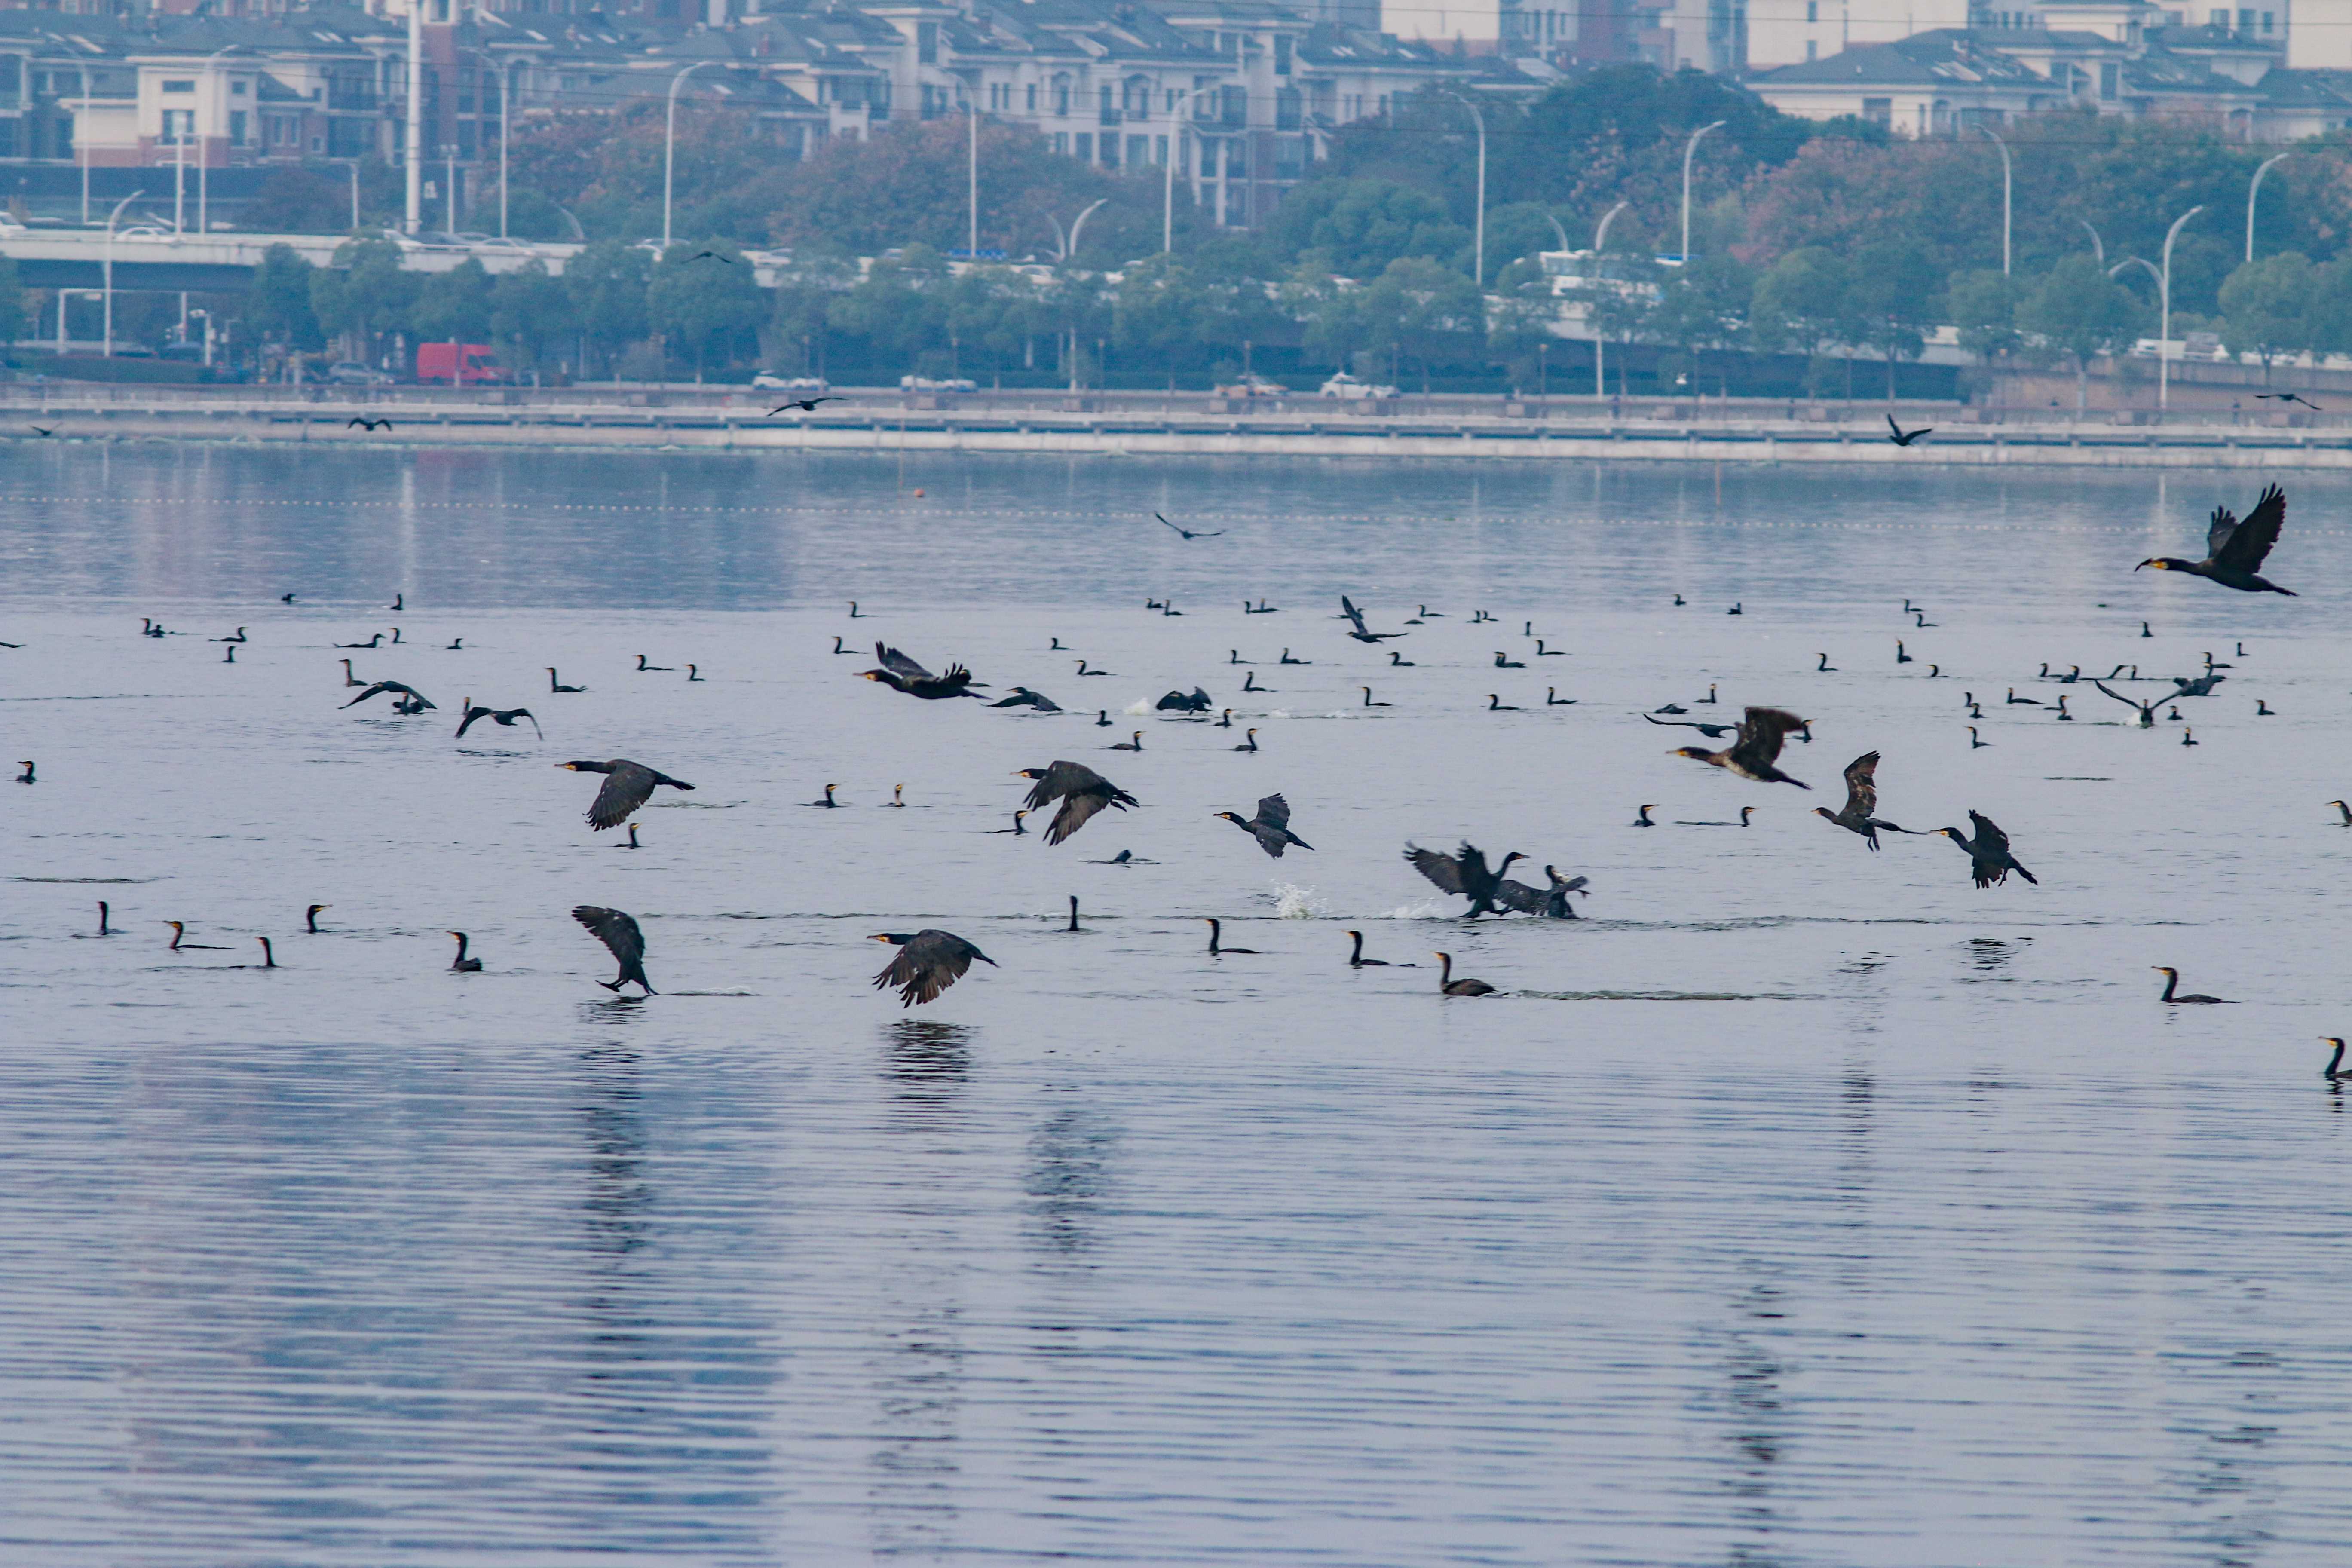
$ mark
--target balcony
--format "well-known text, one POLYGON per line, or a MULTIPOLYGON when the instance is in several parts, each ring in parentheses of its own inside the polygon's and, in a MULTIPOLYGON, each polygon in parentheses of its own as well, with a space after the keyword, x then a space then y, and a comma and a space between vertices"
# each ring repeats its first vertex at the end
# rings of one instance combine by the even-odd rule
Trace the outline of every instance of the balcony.
POLYGON ((331 83, 327 90, 326 108, 330 110, 342 110, 366 112, 376 112, 383 106, 380 95, 370 86, 351 86, 331 83))
POLYGON ((1098 123, 1103 126, 1117 126, 1121 124, 1126 117, 1120 109, 1103 105, 1098 110, 1098 123))

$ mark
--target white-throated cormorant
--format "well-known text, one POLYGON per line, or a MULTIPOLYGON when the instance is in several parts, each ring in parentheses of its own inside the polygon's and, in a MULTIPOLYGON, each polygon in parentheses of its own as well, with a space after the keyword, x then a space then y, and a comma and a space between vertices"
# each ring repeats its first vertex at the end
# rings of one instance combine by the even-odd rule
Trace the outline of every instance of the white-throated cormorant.
POLYGON ((1698 760, 1752 782, 1790 784, 1804 789, 1811 787, 1780 771, 1775 764, 1788 733, 1802 729, 1809 722, 1783 710, 1748 706, 1733 745, 1715 753, 1696 747, 1679 747, 1670 753, 1698 760))
POLYGON ((691 792, 696 786, 625 758, 604 761, 581 760, 554 764, 560 770, 605 774, 606 778, 587 814, 587 821, 598 832, 618 826, 648 800, 658 785, 691 792))
POLYGON ((2209 530, 2207 558, 2195 562, 2171 557, 2147 558, 2134 568, 2151 567, 2197 575, 2238 591, 2274 593, 2294 597, 2294 593, 2259 575, 2259 569, 2279 537, 2285 515, 2284 492, 2274 483, 2265 488, 2253 509, 2242 522, 2225 506, 2215 509, 2209 530))

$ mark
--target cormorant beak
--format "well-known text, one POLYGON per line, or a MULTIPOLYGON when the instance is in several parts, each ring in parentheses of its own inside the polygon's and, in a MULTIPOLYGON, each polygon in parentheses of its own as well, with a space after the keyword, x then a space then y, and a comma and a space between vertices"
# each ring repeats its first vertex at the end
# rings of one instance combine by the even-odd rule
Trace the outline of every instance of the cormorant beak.
POLYGON ((2154 567, 2158 569, 2165 569, 2165 563, 2159 559, 2150 558, 2136 565, 2135 571, 2147 567, 2154 567))
POLYGON ((563 771, 576 771, 575 764, 569 763, 554 764, 557 769, 563 771))
POLYGON ((880 934, 879 933, 869 936, 868 940, 886 942, 889 940, 887 934, 880 934))

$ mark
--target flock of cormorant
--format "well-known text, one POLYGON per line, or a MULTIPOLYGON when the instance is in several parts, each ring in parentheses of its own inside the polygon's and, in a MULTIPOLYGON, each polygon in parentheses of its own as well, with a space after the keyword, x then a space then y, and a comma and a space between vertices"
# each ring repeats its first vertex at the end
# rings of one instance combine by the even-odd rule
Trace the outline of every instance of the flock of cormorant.
MULTIPOLYGON (((1490 866, 1485 853, 1465 839, 1452 855, 1407 844, 1404 859, 1440 891, 1466 900, 1464 919, 1516 913, 1566 921, 1579 919, 1572 899, 1588 891, 1586 877, 1564 878, 1548 864, 1543 887, 1508 879, 1511 866, 1528 858, 1513 850, 1490 866)), ((1779 766, 1790 736, 1811 742, 1811 721, 1780 707, 1748 706, 1737 724, 1658 716, 1688 712, 1669 702, 1643 717, 1648 723, 1689 726, 1710 740, 1732 739, 1720 751, 1684 745, 1670 752, 1749 782, 1811 787, 1779 766)), ((2203 560, 2153 556, 2136 566, 2185 574, 2243 593, 2294 594, 2259 574, 2285 521, 2285 495, 2273 483, 2242 521, 2225 507, 2214 510, 2203 560)), ((1061 846, 1104 810, 1139 806, 1139 799, 1086 763, 1058 760, 1016 772, 1033 785, 1009 826, 988 831, 1022 837, 1031 814, 1053 812, 1041 836, 1046 847, 1061 846)), ((906 1007, 933 1002, 977 963, 997 962, 952 931, 876 932, 897 951, 873 984, 897 991, 906 1007)), ((962 662, 936 674, 898 649, 876 641, 876 665, 857 676, 927 702, 962 698, 1051 715, 1064 710, 1049 698, 1024 685, 994 702, 962 662)), ((629 820, 662 787, 691 792, 697 786, 628 758, 558 763, 559 769, 604 775, 585 818, 599 832, 626 826, 632 848, 636 829, 629 820)), ((1841 808, 1815 807, 1813 813, 1879 851, 1881 834, 1921 836, 1878 816, 1877 750, 1857 756, 1844 768, 1845 799, 1841 808)), ((1949 837, 1969 858, 1972 881, 1979 889, 2003 885, 2011 872, 2038 886, 2038 879, 2014 855, 2007 832, 1971 808, 1969 834, 1949 826, 1927 832, 1949 837)), ((608 990, 634 984, 649 996, 645 936, 635 918, 623 910, 583 904, 572 915, 610 952, 619 969, 608 990)), ((2105 684, 2107 679, 2140 679, 2137 665, 2084 682, 2135 710, 2137 727, 2155 727, 2157 710, 2185 699, 2210 696, 2230 667, 2208 655, 2200 676, 2170 678, 2174 690, 2149 702, 2126 696, 2105 684)), ((1314 847, 1292 829, 1290 803, 1278 792, 1261 796, 1251 817, 1228 809, 1212 814, 1246 832, 1269 858, 1314 847)), ((420 690, 399 680, 361 681, 343 659, 344 687, 358 689, 346 709, 388 694, 397 713, 415 716, 436 708, 420 690)), ((469 696, 461 705, 457 738, 483 719, 505 728, 525 720, 544 739, 530 709, 478 706, 469 696)), ((1408 634, 1370 629, 1365 611, 1342 594, 1338 617, 1349 623, 1348 638, 1376 647, 1408 634)), ((1452 955, 1438 951, 1440 993, 1452 998, 1496 994, 1496 988, 1478 979, 1454 976, 1452 955)), ((1205 721, 1213 701, 1197 685, 1192 692, 1171 691, 1158 701, 1158 710, 1205 721)), ((2221 1004, 2224 998, 2178 992, 2178 972, 2157 965, 2167 980, 2159 1000, 2168 1005, 2221 1004)), ((450 931, 457 945, 452 972, 480 973, 466 932, 450 931)), ((1210 956, 1249 955, 1255 951, 1223 943, 1221 921, 1208 918, 1210 956)), ((1364 957, 1362 933, 1350 930, 1349 967, 1389 967, 1388 961, 1364 957)), ((184 923, 171 921, 170 952, 222 950, 188 940, 184 923)), ((382 633, 337 647, 362 650, 401 645, 395 627, 387 645, 382 633)), ((2336 1050, 2325 1073, 2332 1084, 2342 1079, 2343 1041, 2330 1038, 2336 1050)), ((2053 675, 2045 663, 2042 677, 2067 685, 2084 679, 2080 668, 2053 675)), ((1189 530, 1152 514, 1188 541, 1219 537, 1219 532, 1189 530)), ((1746 827, 1755 806, 1740 806, 1738 821, 1680 824, 1746 827)), ((583 691, 547 668, 551 692, 583 691)), ((1423 605, 1404 625, 1420 626, 1443 616, 1423 605)), ((142 617, 142 637, 174 636, 151 617, 142 617)), ((1169 600, 1152 599, 1146 607, 1163 616, 1182 615, 1169 600)), ((1143 735, 1139 732, 1108 749, 1141 752, 1143 735)), ((2009 688, 2007 706, 2046 706, 2009 688)), ((241 626, 225 638, 230 658, 247 635, 241 626)), ((1261 599, 1244 605, 1245 615, 1279 613, 1261 599)), ((672 673, 639 654, 637 673, 672 673)), ((1981 703, 1969 691, 1962 700, 1970 717, 1982 718, 1981 703)), ((815 806, 834 808, 836 785, 827 784, 815 806)), ((16 783, 37 783, 36 763, 26 759, 16 783)), ((116 934, 101 901, 98 936, 116 934)), ((1903 609, 1925 627, 1925 609, 1906 599, 1903 609)), ((260 938, 264 968, 277 968, 268 939, 260 938)), ((1150 864, 1124 850, 1105 864, 1150 864)), ((1656 826, 1643 804, 1632 826, 1656 826)), ((2352 805, 2334 801, 2347 826, 2352 826, 2352 805)), ((1254 728, 1235 752, 1259 750, 1254 728)), ((304 916, 311 932, 323 905, 311 905, 304 916)), ((1573 705, 1548 688, 1546 707, 1573 705)), ((1497 650, 1496 668, 1525 668, 1497 650)), ((1520 711, 1490 696, 1488 710, 1520 711)), ((1284 647, 1281 665, 1307 665, 1284 647)), ((1364 707, 1388 707, 1363 688, 1364 707)), ((1071 899, 1070 930, 1078 931, 1077 900, 1071 899)), ((2061 695, 2053 717, 2071 721, 2061 695)), ((1079 661, 1078 676, 1105 675, 1079 661)), ((1915 663, 1898 641, 1896 661, 1915 663)), ((836 636, 832 653, 853 653, 836 636)), ((1466 625, 1494 622, 1481 610, 1466 625)), ((904 806, 902 784, 888 805, 904 806)), ((1700 704, 1719 701, 1713 684, 1700 704)), ((1213 722, 1231 729, 1231 709, 1213 722)), ((1560 654, 1537 641, 1538 657, 1560 654)), ((688 680, 701 679, 694 665, 686 666, 688 680)), ((1391 650, 1391 667, 1411 667, 1391 650)), ((1971 747, 1987 746, 1970 728, 1971 747)), ((1233 649, 1230 664, 1250 664, 1233 649)), ((851 618, 866 618, 852 602, 851 618)), ((1825 653, 1816 668, 1832 670, 1825 653)), ((1107 710, 1094 722, 1109 725, 1107 710)), ((2184 727, 2183 744, 2196 743, 2184 727)))

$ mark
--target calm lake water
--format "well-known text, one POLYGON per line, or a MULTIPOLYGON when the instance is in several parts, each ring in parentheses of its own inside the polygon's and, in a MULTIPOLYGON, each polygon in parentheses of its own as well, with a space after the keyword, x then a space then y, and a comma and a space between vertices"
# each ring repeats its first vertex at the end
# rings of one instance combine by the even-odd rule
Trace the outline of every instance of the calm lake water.
POLYGON ((35 758, 40 783, 0 794, 0 1563, 47 1565, 772 1563, 1075 1558, 1150 1563, 2128 1564, 2340 1563, 2352 1517, 2347 1124, 2315 1037, 2352 1031, 2343 952, 2352 836, 2326 803, 2352 794, 2348 483, 2293 476, 2277 599, 2130 569, 2148 553, 2200 554, 2208 508, 2252 503, 2252 478, 1632 468, 256 451, 20 443, 0 474, 0 760, 35 758), (1591 879, 1582 921, 1462 921, 1400 852, 1464 838, 1591 879), (1813 719, 1783 763, 1813 791, 1746 784, 1665 753, 1696 736, 1637 716, 1709 689, 1813 719), (1991 816, 2042 881, 1977 890, 1948 840, 1891 837, 1881 855, 1809 814, 1874 749, 1885 817, 1922 829, 1991 816), (858 679, 835 636, 1048 693, 1064 718, 916 701, 858 679), (1092 763, 1141 799, 1057 847, 1003 834, 1031 764, 1092 763), (953 929, 998 960, 911 1014, 868 984, 888 956, 872 931, 953 929), (634 852, 581 821, 596 783, 549 764, 623 754, 696 783, 645 809, 634 852), (2036 670, 2197 675, 2210 651, 2228 680, 2146 731, 2121 704, 2036 670), (608 957, 567 916, 583 901, 636 913, 658 997, 613 1001, 608 957), (1313 848, 1274 861, 1212 814, 1280 791, 1313 848), (343 657, 439 704, 417 719, 344 702, 343 657), (530 706, 546 729, 451 731, 467 699, 530 706), (1127 711, 1197 683, 1234 730, 1127 711), (1341 592, 1403 638, 1375 650, 1342 637, 1341 592), (2236 1005, 2163 1008, 2153 963, 2236 1005), (1440 998, 1434 950, 1505 994, 1440 998), (1410 970, 1346 967, 1349 930, 1410 970), (470 932, 483 973, 451 974, 452 929, 470 932), (1208 957, 1203 916, 1255 954, 1208 957))

